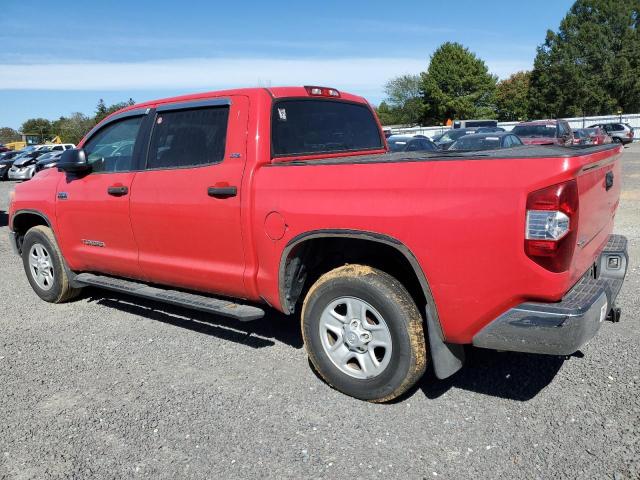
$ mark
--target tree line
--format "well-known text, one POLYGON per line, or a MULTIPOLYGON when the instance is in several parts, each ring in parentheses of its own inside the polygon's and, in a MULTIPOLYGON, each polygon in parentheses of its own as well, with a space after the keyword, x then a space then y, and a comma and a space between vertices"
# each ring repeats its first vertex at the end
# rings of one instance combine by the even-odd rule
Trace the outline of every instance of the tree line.
POLYGON ((103 99, 99 99, 94 115, 88 116, 79 112, 75 112, 68 116, 62 116, 58 119, 53 121, 43 118, 34 118, 26 120, 21 126, 19 132, 12 128, 8 127, 4 127, 0 128, 0 143, 7 143, 21 140, 21 133, 38 135, 44 140, 48 140, 58 135, 63 143, 72 143, 77 144, 87 132, 103 119, 112 113, 122 108, 135 104, 134 99, 128 98, 130 100, 109 105, 106 105, 103 99))
POLYGON ((385 86, 386 99, 376 108, 383 124, 416 124, 435 125, 442 124, 449 119, 496 118, 503 121, 513 121, 537 118, 556 118, 640 112, 640 33, 637 26, 640 21, 640 0, 576 0, 561 22, 557 32, 548 30, 544 42, 538 46, 532 70, 518 72, 503 80, 490 73, 485 62, 459 43, 445 42, 432 55, 427 70, 415 75, 404 75, 390 80, 385 86))

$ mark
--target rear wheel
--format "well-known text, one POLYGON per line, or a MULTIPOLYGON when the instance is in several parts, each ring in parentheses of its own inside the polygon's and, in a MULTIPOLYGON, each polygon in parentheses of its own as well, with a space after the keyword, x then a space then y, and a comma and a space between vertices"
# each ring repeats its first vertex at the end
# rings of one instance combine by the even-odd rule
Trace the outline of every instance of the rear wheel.
POLYGON ((419 380, 425 371, 427 355, 421 316, 409 293, 396 279, 379 270, 359 265, 347 265, 331 271, 321 277, 311 288, 304 302, 302 314, 302 327, 305 346, 312 364, 325 381, 343 393, 361 399, 376 402, 389 401, 404 393, 419 380))
POLYGON ((69 284, 69 279, 64 266, 63 258, 50 228, 43 226, 32 227, 26 234, 22 246, 22 259, 27 278, 33 289, 41 299, 53 303, 59 303, 70 300, 79 294, 80 289, 72 288, 69 284))

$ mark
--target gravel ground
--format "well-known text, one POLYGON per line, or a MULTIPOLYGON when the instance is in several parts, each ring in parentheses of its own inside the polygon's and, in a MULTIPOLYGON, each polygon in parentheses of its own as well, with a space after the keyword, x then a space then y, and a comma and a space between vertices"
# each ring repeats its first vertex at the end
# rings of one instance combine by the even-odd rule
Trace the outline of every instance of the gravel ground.
POLYGON ((640 254, 640 144, 627 148, 624 158, 625 184, 615 230, 630 239, 631 266, 618 303, 624 310, 621 324, 605 323, 597 337, 577 355, 566 358, 474 350, 465 368, 447 381, 437 381, 429 372, 416 390, 391 405, 373 405, 346 397, 321 382, 309 368, 296 320, 273 314, 264 320, 242 325, 182 309, 89 289, 78 302, 54 306, 39 300, 30 288, 18 257, 12 256, 7 238, 6 199, 12 183, 0 183, 0 478, 408 478, 551 478, 640 479, 640 326, 640 270, 635 260, 640 254))

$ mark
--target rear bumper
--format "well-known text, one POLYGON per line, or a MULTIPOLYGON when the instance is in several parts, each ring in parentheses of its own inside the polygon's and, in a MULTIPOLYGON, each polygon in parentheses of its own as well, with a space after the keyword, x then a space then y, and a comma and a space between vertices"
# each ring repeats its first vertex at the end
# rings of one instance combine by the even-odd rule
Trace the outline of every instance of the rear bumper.
POLYGON ((625 277, 628 263, 627 239, 619 235, 611 235, 602 253, 594 266, 565 296, 559 303, 526 302, 509 310, 490 323, 473 337, 473 346, 502 350, 544 354, 565 355, 572 354, 594 337, 603 321, 612 309, 625 277))

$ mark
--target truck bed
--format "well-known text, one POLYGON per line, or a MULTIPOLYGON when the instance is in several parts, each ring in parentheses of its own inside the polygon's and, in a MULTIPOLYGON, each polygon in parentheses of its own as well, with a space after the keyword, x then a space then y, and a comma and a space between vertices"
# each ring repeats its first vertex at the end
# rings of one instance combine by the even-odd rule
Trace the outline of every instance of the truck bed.
POLYGON ((520 159, 545 158, 571 158, 619 148, 619 144, 606 144, 608 145, 592 146, 585 145, 573 146, 545 145, 526 145, 514 148, 476 151, 444 151, 398 152, 382 154, 370 154, 335 157, 307 160, 297 160, 273 161, 277 165, 316 165, 384 163, 461 160, 520 159))

